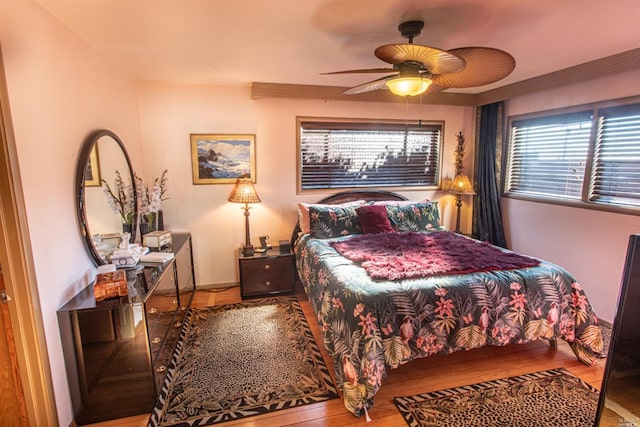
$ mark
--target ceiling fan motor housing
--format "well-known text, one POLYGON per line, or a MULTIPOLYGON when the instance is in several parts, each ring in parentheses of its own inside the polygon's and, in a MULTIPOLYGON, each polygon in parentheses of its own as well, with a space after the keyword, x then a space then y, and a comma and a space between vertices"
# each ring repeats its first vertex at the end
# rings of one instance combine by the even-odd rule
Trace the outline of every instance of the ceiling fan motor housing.
POLYGON ((409 21, 401 23, 398 27, 398 29, 403 37, 406 37, 409 41, 409 43, 413 43, 413 38, 418 36, 421 32, 424 27, 424 21, 414 20, 413 21, 409 21))

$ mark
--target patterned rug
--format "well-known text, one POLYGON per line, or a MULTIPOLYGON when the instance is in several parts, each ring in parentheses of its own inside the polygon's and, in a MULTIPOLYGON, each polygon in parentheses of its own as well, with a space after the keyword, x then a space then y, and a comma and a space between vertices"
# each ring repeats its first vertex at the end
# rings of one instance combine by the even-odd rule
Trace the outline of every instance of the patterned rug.
POLYGON ((608 354, 610 343, 612 332, 612 328, 609 324, 604 324, 601 320, 600 324, 600 328, 602 333, 604 346, 603 347, 601 358, 606 358, 608 354))
POLYGON ((203 426, 277 410, 333 399, 338 396, 333 382, 301 309, 295 297, 264 299, 207 308, 190 310, 158 400, 149 420, 149 426, 203 426))
POLYGON ((592 427, 594 423, 599 394, 597 390, 571 374, 567 370, 560 368, 439 391, 412 396, 395 398, 396 405, 410 427, 481 426, 558 427, 556 426, 592 427))

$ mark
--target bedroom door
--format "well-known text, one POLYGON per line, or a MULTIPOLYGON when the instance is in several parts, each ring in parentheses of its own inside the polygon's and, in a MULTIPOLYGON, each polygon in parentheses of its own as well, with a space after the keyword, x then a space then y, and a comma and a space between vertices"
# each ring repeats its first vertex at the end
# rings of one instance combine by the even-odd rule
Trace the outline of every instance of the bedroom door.
POLYGON ((1 265, 0 267, 0 418, 2 418, 4 425, 17 426, 29 426, 28 422, 22 386, 19 375, 16 352, 13 337, 13 332, 10 322, 1 265))

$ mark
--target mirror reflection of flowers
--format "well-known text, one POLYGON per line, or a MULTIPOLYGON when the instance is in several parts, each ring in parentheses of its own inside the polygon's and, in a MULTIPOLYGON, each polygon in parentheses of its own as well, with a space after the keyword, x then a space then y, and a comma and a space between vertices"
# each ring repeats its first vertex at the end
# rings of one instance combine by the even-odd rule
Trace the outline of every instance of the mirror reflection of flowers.
POLYGON ((155 221, 157 212, 161 210, 161 202, 167 199, 165 195, 167 188, 168 177, 167 179, 168 170, 166 168, 162 173, 160 177, 155 178, 152 189, 145 185, 143 180, 137 175, 135 176, 136 184, 138 207, 139 212, 144 222, 148 223, 150 230, 155 230, 155 221))
POLYGON ((125 183, 122 178, 120 172, 116 170, 113 190, 106 181, 107 180, 102 179, 103 189, 107 202, 114 213, 120 214, 120 215, 124 224, 130 224, 134 222, 135 212, 133 186, 129 183, 125 183))

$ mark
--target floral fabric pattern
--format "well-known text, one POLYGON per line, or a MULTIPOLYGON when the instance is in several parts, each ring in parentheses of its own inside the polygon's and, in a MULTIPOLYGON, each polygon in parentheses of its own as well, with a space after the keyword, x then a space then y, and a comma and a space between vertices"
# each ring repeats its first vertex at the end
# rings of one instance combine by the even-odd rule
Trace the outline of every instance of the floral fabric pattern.
POLYGON ((577 358, 586 365, 592 365, 603 350, 603 342, 597 318, 579 282, 563 268, 544 261, 538 266, 523 269, 480 272, 461 275, 437 276, 395 281, 372 281, 363 269, 337 253, 327 242, 349 239, 345 237, 322 240, 304 234, 295 246, 298 272, 323 333, 325 346, 334 359, 337 383, 342 387, 346 409, 359 416, 373 406, 373 398, 387 374, 387 369, 395 368, 416 358, 493 345, 501 346, 541 339, 563 339, 569 343, 577 358))
POLYGON ((309 207, 310 227, 311 235, 316 238, 322 239, 349 235, 362 232, 360 222, 356 211, 357 205, 340 207, 328 206, 327 207, 313 206, 309 207))
POLYGON ((440 230, 439 212, 437 202, 426 202, 403 205, 387 205, 386 207, 388 216, 393 227, 398 231, 427 231, 440 230))

